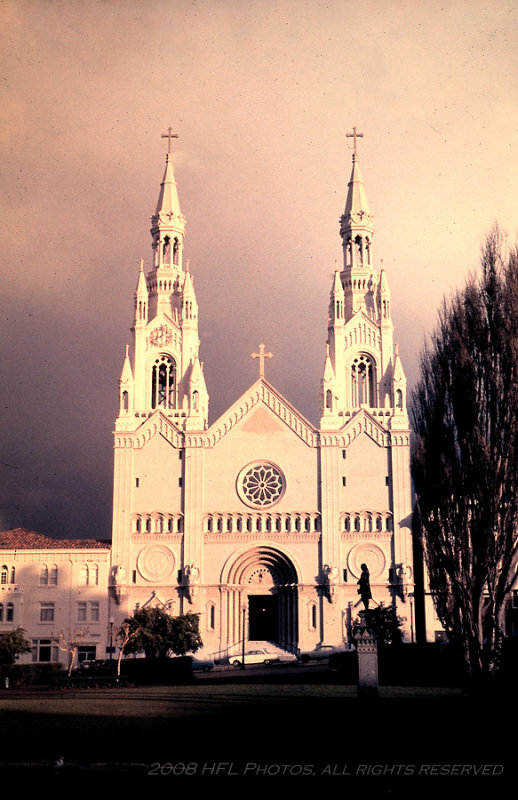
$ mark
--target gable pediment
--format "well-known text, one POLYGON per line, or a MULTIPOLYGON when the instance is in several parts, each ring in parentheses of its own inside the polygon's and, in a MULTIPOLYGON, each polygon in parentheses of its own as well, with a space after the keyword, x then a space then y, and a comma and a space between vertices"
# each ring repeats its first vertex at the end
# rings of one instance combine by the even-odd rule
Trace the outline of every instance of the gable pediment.
POLYGON ((232 430, 238 426, 241 432, 268 435, 274 435, 289 429, 309 446, 317 446, 317 436, 316 429, 270 384, 265 379, 261 378, 246 392, 214 423, 210 426, 206 434, 209 446, 214 445, 224 437, 232 430))
POLYGON ((334 432, 326 432, 321 434, 321 443, 325 446, 340 446, 346 448, 363 433, 377 444, 382 447, 387 447, 390 442, 390 434, 383 425, 370 414, 368 409, 362 408, 350 417, 340 429, 334 432))
POLYGON ((353 316, 344 326, 344 335, 345 349, 356 346, 361 346, 368 347, 379 350, 381 345, 380 332, 379 326, 375 323, 362 311, 353 316))

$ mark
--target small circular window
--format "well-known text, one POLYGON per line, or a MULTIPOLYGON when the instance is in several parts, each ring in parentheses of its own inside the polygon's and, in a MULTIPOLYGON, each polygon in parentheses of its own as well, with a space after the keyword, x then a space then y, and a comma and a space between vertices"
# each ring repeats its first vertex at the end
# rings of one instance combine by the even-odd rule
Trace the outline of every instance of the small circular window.
POLYGON ((285 488, 285 481, 282 472, 274 465, 268 462, 258 462, 244 468, 239 475, 237 484, 238 492, 242 500, 249 505, 257 507, 265 507, 275 504, 281 497, 285 488))

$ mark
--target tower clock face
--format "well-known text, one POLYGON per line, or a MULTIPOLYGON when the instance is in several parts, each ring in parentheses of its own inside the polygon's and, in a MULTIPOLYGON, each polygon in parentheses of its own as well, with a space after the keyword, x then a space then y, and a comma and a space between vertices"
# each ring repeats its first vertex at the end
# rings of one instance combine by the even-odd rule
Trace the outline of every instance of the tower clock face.
POLYGON ((286 486, 285 478, 281 470, 275 465, 270 462, 258 461, 243 468, 239 474, 237 481, 237 492, 243 502, 254 508, 266 508, 272 506, 280 500, 284 493, 286 486))

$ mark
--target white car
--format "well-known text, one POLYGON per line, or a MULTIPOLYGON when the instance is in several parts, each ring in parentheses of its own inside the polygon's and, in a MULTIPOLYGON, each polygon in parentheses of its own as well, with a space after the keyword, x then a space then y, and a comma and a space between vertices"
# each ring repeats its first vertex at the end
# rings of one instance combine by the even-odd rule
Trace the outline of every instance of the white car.
MULTIPOLYGON (((280 660, 278 655, 261 649, 262 650, 249 650, 244 655, 244 665, 259 664, 269 664, 280 660)), ((238 655, 233 655, 229 657, 230 664, 237 668, 242 666, 243 662, 243 654, 238 655)))

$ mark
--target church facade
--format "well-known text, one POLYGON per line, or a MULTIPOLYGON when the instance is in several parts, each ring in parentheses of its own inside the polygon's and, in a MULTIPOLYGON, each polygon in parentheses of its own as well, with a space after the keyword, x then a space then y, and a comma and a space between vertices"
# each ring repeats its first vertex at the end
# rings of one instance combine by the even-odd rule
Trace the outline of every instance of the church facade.
MULTIPOLYGON (((292 653, 323 644, 341 646, 349 644, 352 624, 362 606, 357 585, 364 563, 369 569, 372 604, 393 605, 404 620, 406 640, 414 639, 414 581, 409 421, 406 409, 406 379, 394 337, 388 278, 374 259, 374 227, 356 151, 356 130, 352 169, 339 231, 343 249, 343 263, 335 272, 330 289, 327 337, 323 337, 323 370, 320 390, 318 427, 309 422, 265 377, 269 354, 261 343, 256 354, 259 377, 215 422, 209 422, 209 397, 199 353, 198 308, 192 275, 185 254, 185 219, 181 211, 170 145, 151 228, 152 264, 146 273, 142 262, 135 293, 131 344, 127 348, 120 379, 120 405, 114 428, 114 483, 112 542, 85 543, 68 595, 72 619, 84 601, 73 594, 87 589, 80 579, 82 566, 102 552, 104 562, 95 589, 100 601, 98 641, 94 657, 105 658, 108 632, 139 608, 158 604, 172 613, 199 613, 204 655, 227 655, 241 648, 242 640, 271 642, 292 653)), ((23 617, 17 620, 36 642, 43 638, 34 619, 30 626, 23 617)), ((54 544, 33 556, 49 565, 54 544)), ((9 551, 0 543, 0 556, 10 570, 9 551)))

